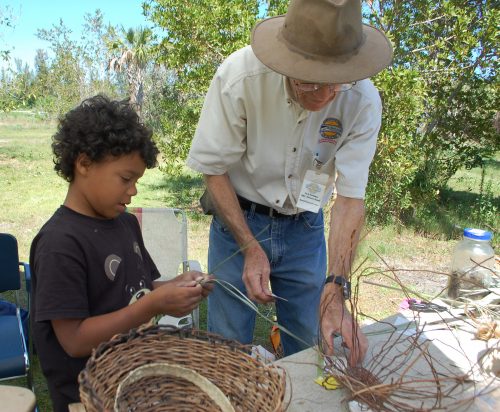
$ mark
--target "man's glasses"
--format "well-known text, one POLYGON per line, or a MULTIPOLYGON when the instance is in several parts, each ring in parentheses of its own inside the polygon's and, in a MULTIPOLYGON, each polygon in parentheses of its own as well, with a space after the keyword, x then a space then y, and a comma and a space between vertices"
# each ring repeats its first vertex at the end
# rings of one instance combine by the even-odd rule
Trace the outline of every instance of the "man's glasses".
POLYGON ((341 84, 342 83, 337 84, 331 83, 309 83, 303 82, 293 79, 292 81, 297 90, 307 93, 311 92, 315 92, 320 90, 324 90, 327 88, 330 93, 344 92, 350 90, 356 83, 356 82, 341 84))

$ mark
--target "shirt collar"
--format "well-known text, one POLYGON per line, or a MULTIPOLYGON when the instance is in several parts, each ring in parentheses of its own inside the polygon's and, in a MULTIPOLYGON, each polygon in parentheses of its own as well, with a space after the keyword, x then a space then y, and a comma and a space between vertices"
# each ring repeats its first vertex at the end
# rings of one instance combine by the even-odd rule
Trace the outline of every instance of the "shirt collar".
POLYGON ((290 83, 289 78, 283 75, 282 74, 284 93, 287 104, 292 105, 294 107, 298 117, 302 119, 308 117, 310 113, 308 110, 304 109, 296 99, 295 94, 292 89, 290 83))

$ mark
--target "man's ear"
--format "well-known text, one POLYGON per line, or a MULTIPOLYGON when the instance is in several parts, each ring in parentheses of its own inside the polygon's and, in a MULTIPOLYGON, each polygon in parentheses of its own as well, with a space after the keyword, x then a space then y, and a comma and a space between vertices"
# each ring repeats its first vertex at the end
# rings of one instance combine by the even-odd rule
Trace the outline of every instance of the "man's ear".
POLYGON ((90 167, 92 163, 91 159, 84 153, 80 153, 75 161, 75 174, 79 174, 83 176, 86 176, 90 167))

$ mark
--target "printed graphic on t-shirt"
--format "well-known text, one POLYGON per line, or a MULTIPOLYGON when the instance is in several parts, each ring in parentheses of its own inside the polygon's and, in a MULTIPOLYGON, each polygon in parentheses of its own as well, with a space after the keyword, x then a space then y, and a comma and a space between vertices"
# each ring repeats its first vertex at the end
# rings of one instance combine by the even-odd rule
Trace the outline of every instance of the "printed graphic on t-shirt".
POLYGON ((326 118, 323 122, 320 127, 319 134, 320 132, 321 137, 319 141, 321 143, 325 142, 335 144, 337 143, 337 139, 341 137, 343 131, 343 127, 341 121, 335 118, 326 118))
POLYGON ((138 243, 135 240, 133 243, 133 249, 136 254, 138 254, 142 261, 143 259, 142 254, 138 243))
POLYGON ((135 302, 141 298, 145 295, 151 291, 146 287, 146 282, 144 278, 142 278, 135 284, 127 284, 126 286, 126 290, 127 294, 131 297, 129 304, 131 304, 135 302))
POLYGON ((104 268, 107 277, 113 282, 115 278, 118 271, 118 268, 120 264, 122 259, 118 256, 114 254, 111 254, 105 259, 104 268))
MULTIPOLYGON (((137 241, 132 241, 132 249, 135 255, 139 256, 140 262, 136 260, 137 267, 132 280, 126 275, 127 272, 123 268, 119 271, 120 264, 122 263, 122 257, 115 254, 109 254, 105 260, 104 267, 105 273, 108 279, 115 283, 117 279, 118 272, 123 274, 119 276, 126 276, 126 279, 122 280, 127 282, 124 287, 124 291, 129 300, 129 305, 135 302, 152 291, 147 286, 146 278, 144 276, 143 258, 140 246, 137 241)), ((126 260, 128 265, 132 264, 131 260, 126 260)), ((123 285, 120 281, 121 287, 123 287, 123 285)))
MULTIPOLYGON (((134 303, 152 291, 146 287, 146 281, 142 277, 137 285, 126 285, 127 292, 131 297, 129 302, 129 306, 134 303)), ((162 315, 153 316, 149 322, 152 324, 157 324, 162 315)))

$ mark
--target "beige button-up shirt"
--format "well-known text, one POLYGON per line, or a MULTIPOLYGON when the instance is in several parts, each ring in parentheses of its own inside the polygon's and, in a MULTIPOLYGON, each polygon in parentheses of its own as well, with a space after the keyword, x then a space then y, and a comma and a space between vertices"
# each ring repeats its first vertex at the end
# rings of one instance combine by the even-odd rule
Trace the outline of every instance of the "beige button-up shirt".
POLYGON ((307 111, 293 100, 288 90, 286 78, 263 65, 255 56, 249 45, 228 57, 220 66, 209 87, 187 161, 190 168, 207 175, 220 175, 227 172, 236 193, 254 202, 270 206, 283 213, 292 214, 300 211, 296 205, 305 173, 309 169, 314 169, 313 162, 321 141, 328 145, 331 155, 320 171, 329 174, 328 189, 323 201, 324 206, 334 188, 342 196, 354 198, 364 198, 370 164, 375 153, 377 137, 381 122, 381 102, 377 91, 370 80, 359 81, 350 91, 339 93, 331 103, 318 112, 307 111))

